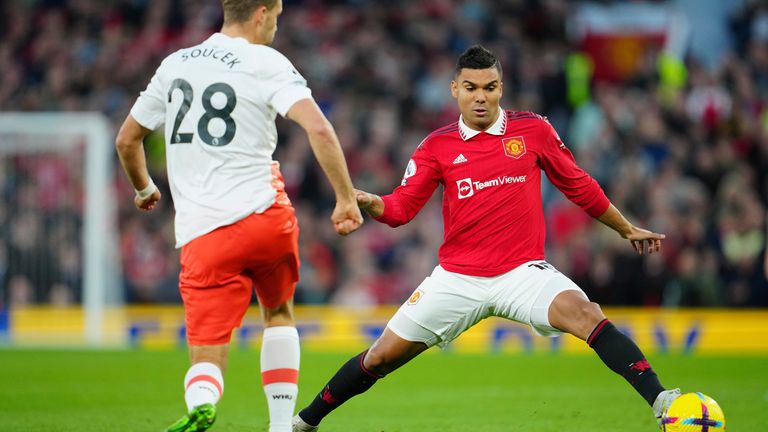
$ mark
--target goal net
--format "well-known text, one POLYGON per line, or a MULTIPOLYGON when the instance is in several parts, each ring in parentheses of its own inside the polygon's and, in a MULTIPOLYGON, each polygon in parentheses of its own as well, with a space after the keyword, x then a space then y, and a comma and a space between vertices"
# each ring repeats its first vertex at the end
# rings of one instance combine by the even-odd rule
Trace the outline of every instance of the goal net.
POLYGON ((41 305, 65 306, 82 305, 84 326, 82 342, 92 345, 104 344, 105 307, 123 304, 116 222, 116 205, 113 190, 113 136, 108 119, 97 113, 0 113, 0 191, 3 195, 0 213, 0 304, 11 310, 31 308, 41 305))

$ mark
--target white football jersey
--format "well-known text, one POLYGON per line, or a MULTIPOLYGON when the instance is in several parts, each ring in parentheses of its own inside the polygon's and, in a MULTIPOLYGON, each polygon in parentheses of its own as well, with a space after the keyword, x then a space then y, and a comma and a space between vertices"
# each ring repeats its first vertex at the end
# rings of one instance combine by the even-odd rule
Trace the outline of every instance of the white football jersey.
POLYGON ((271 163, 277 140, 275 121, 277 112, 284 116, 296 101, 312 97, 304 79, 285 56, 268 46, 251 44, 245 40, 216 33, 199 45, 179 50, 165 58, 131 110, 131 114, 140 125, 153 130, 164 124, 168 175, 176 212, 175 225, 176 247, 180 247, 195 238, 222 226, 231 224, 251 214, 265 212, 275 201, 275 191, 271 184, 271 163))

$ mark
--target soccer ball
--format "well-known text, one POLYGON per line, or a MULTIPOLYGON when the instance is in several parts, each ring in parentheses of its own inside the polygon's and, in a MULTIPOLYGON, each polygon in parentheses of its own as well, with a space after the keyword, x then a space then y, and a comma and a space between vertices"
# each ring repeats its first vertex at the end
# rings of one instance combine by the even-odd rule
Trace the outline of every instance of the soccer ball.
POLYGON ((661 429, 665 432, 721 432, 726 430, 725 418, 722 410, 715 400, 701 393, 686 393, 675 399, 667 411, 663 414, 661 422, 661 429))

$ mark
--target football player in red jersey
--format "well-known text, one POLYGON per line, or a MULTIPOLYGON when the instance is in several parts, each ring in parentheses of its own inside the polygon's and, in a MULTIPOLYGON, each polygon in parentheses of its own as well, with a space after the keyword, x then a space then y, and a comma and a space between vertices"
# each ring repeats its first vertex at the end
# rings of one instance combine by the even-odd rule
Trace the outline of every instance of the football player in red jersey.
POLYGON ((492 53, 477 45, 460 55, 450 90, 462 113, 458 121, 432 132, 415 150, 400 186, 384 197, 357 190, 358 205, 378 221, 394 227, 407 223, 418 213, 440 183, 443 187, 444 241, 439 250, 439 264, 394 315, 379 339, 367 350, 344 364, 308 407, 294 417, 294 431, 314 431, 325 416, 348 399, 369 389, 374 383, 433 345, 443 346, 488 316, 497 316, 527 324, 539 335, 571 334, 587 342, 610 369, 624 377, 652 407, 657 418, 680 393, 678 389, 666 390, 636 344, 607 321, 598 304, 591 302, 576 284, 544 260, 545 228, 540 186, 541 171, 575 204, 626 239, 639 254, 659 252, 664 235, 633 226, 610 202, 597 182, 579 167, 547 119, 534 113, 503 110, 500 106, 503 87, 501 66, 492 53))

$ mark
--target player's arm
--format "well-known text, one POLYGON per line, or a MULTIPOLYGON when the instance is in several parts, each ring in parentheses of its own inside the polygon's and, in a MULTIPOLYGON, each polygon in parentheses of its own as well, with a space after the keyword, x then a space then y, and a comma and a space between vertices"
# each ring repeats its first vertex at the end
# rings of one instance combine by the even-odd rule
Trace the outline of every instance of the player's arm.
POLYGON ((661 241, 665 238, 664 234, 657 233, 632 225, 620 212, 615 206, 610 203, 608 209, 596 219, 616 231, 623 238, 628 239, 635 250, 642 256, 647 247, 648 254, 661 251, 661 241))
POLYGON ((429 199, 442 180, 441 170, 438 162, 426 148, 423 142, 416 150, 409 161, 400 186, 396 188, 388 195, 380 196, 363 191, 357 190, 357 204, 379 222, 395 227, 408 223, 415 217, 429 199))
POLYGON ((148 171, 143 146, 143 138, 152 131, 140 125, 129 113, 118 133, 115 144, 122 166, 136 192, 134 202, 137 208, 146 211, 152 211, 161 197, 161 193, 152 181, 148 171))
POLYGON ((329 180, 335 193, 337 203, 331 219, 337 232, 342 235, 347 235, 360 227, 363 221, 362 216, 356 202, 355 193, 347 167, 344 155, 333 127, 326 118, 313 99, 307 98, 294 103, 287 113, 287 117, 300 125, 306 132, 315 157, 329 180))
POLYGON ((624 238, 629 240, 634 249, 640 254, 644 253, 647 243, 648 253, 658 252, 661 248, 661 240, 665 238, 664 234, 655 233, 632 225, 610 202, 597 182, 576 164, 574 157, 562 142, 552 126, 545 122, 544 133, 544 143, 541 155, 541 165, 551 182, 570 200, 579 206, 589 214, 615 231, 624 238))
POLYGON ((375 218, 381 217, 384 212, 384 202, 380 196, 360 190, 355 189, 358 207, 366 211, 371 216, 375 218))

